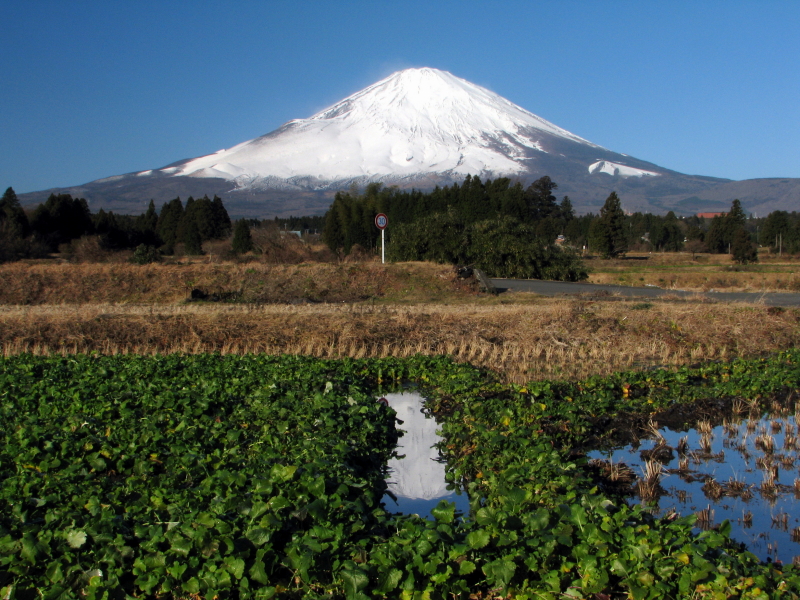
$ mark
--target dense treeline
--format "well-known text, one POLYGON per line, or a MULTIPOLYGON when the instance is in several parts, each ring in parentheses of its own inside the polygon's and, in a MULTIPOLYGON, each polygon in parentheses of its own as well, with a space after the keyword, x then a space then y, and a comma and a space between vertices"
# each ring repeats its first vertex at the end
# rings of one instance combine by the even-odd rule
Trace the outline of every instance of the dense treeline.
POLYGON ((754 236, 756 242, 761 246, 769 247, 774 252, 787 252, 793 254, 800 252, 800 213, 794 211, 790 213, 786 211, 774 211, 765 218, 759 219, 748 219, 746 225, 747 230, 754 236))
POLYGON ((138 216, 118 215, 101 209, 93 215, 84 198, 73 198, 68 194, 51 194, 47 201, 28 214, 23 210, 13 189, 8 187, 0 200, 0 261, 16 260, 28 257, 40 257, 56 251, 70 252, 71 243, 89 236, 96 238, 98 246, 103 250, 113 251, 136 248, 138 255, 154 258, 160 254, 173 254, 176 243, 182 243, 187 254, 202 254, 202 243, 207 240, 224 239, 231 234, 231 221, 221 199, 215 196, 213 201, 206 196, 199 199, 188 197, 185 207, 178 197, 163 205, 159 214, 152 200, 146 212, 138 216))
POLYGON ((551 277, 569 279, 581 276, 582 269, 571 254, 555 246, 610 258, 632 251, 680 251, 730 253, 736 261, 743 263, 757 260, 757 244, 780 246, 785 251, 800 252, 800 214, 777 212, 762 220, 746 218, 739 201, 735 199, 729 211, 713 219, 678 217, 671 211, 664 215, 641 213, 626 214, 616 193, 611 193, 599 214, 575 215, 570 199, 566 195, 559 203, 554 193, 558 185, 545 175, 527 188, 507 178, 483 181, 468 175, 464 182, 425 193, 417 190, 402 190, 371 184, 361 193, 354 189, 336 194, 333 204, 325 216, 323 239, 332 250, 348 255, 354 247, 376 249, 380 233, 373 223, 378 212, 387 214, 390 226, 386 231, 389 257, 398 260, 430 260, 479 264, 499 275, 514 272, 518 277, 527 272, 531 277, 547 272, 551 277), (481 232, 493 232, 495 239, 489 252, 479 246, 488 237, 481 232), (565 261, 571 266, 549 268, 565 261))
POLYGON ((482 181, 476 176, 467 176, 463 183, 435 189, 431 193, 384 188, 379 184, 369 184, 362 195, 355 190, 337 193, 333 203, 326 215, 323 239, 332 250, 348 254, 355 247, 374 248, 380 235, 373 222, 376 213, 386 213, 391 227, 387 232, 391 242, 387 248, 391 260, 429 260, 477 265, 493 276, 536 277, 570 280, 585 279, 587 275, 575 253, 557 246, 555 240, 575 217, 570 200, 566 196, 559 204, 553 192, 558 187, 548 176, 542 177, 527 188, 506 178, 482 181))
POLYGON ((365 248, 374 247, 379 235, 374 225, 374 215, 381 212, 386 214, 393 228, 398 225, 415 223, 432 215, 454 211, 466 225, 506 216, 531 226, 536 236, 548 243, 553 242, 575 215, 568 196, 559 205, 553 192, 558 186, 546 176, 524 189, 521 183, 504 178, 482 182, 479 177, 467 176, 463 183, 435 189, 427 194, 418 190, 402 190, 395 188, 385 188, 379 183, 370 184, 361 195, 354 188, 347 192, 338 192, 325 218, 323 237, 331 249, 343 249, 346 255, 355 243, 365 248))
MULTIPOLYGON (((388 215, 390 226, 386 231, 388 258, 395 260, 429 260, 480 265, 498 275, 580 279, 585 275, 576 253, 615 257, 630 251, 679 251, 729 253, 740 263, 756 261, 758 246, 789 254, 800 253, 800 212, 776 211, 761 219, 748 218, 737 199, 728 211, 712 219, 641 213, 626 214, 616 193, 611 194, 599 214, 575 215, 570 198, 556 199, 557 184, 545 175, 526 188, 507 178, 483 181, 477 176, 467 176, 462 184, 439 187, 430 192, 386 188, 377 183, 337 194, 326 215, 267 219, 247 219, 239 227, 235 253, 259 248, 249 237, 249 229, 298 231, 304 234, 322 232, 322 239, 339 256, 376 250, 380 233, 373 221, 379 211, 388 215)), ((188 199, 185 206, 178 197, 157 210, 152 200, 146 213, 138 216, 119 215, 101 210, 93 215, 84 199, 54 194, 35 209, 24 211, 11 187, 0 197, 0 261, 42 256, 61 250, 68 253, 77 240, 91 238, 100 249, 110 251, 138 248, 143 261, 174 252, 179 243, 187 254, 201 254, 203 241, 228 238, 234 228, 220 198, 188 199)))
MULTIPOLYGON (((276 216, 272 222, 280 229, 291 231, 298 231, 302 233, 308 233, 315 234, 320 232, 324 229, 325 215, 318 215, 316 216, 311 216, 280 218, 276 216)), ((265 220, 253 224, 259 226, 264 226, 270 222, 265 220)))

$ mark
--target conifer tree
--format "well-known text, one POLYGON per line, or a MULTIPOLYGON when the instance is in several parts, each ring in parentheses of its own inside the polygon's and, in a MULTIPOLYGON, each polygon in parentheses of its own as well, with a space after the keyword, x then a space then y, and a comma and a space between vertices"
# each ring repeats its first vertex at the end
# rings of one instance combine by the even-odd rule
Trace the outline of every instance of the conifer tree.
POLYGON ((232 242, 232 248, 235 253, 242 254, 252 250, 253 244, 250 229, 246 220, 245 219, 241 219, 236 222, 234 230, 234 234, 232 242))
POLYGON ((223 239, 228 236, 231 230, 231 220, 221 198, 215 195, 212 202, 212 207, 214 226, 214 239, 223 239))
POLYGON ((735 199, 732 203, 730 211, 723 216, 717 216, 713 218, 710 228, 705 237, 705 242, 709 251, 713 253, 725 253, 732 252, 732 246, 734 238, 739 230, 744 228, 746 221, 746 216, 742 208, 739 200, 735 199))
POLYGON ((746 223, 746 216, 742 207, 739 199, 734 199, 731 206, 731 209, 725 217, 728 229, 731 235, 731 240, 734 232, 740 228, 744 227, 746 223))
POLYGON ((561 219, 565 224, 575 218, 575 214, 573 206, 569 197, 565 195, 559 207, 559 210, 561 219))
POLYGON ((741 264, 745 264, 758 261, 757 249, 751 240, 750 235, 742 226, 734 234, 732 238, 731 247, 732 260, 741 264))
POLYGON ((552 181, 550 177, 545 175, 532 183, 525 192, 525 198, 528 206, 529 216, 532 223, 554 215, 558 208, 553 191, 558 187, 556 183, 552 181))
POLYGON ((151 199, 146 212, 138 217, 136 221, 136 229, 145 234, 155 234, 156 232, 158 221, 158 214, 156 211, 153 199, 151 199))
POLYGON ((202 245, 202 241, 199 230, 195 221, 191 219, 188 219, 184 226, 183 233, 184 252, 188 255, 203 255, 202 245))
POLYGON ((174 246, 178 239, 178 228, 183 216, 183 206, 179 197, 163 205, 157 223, 157 233, 163 244, 163 249, 165 254, 172 254, 174 251, 174 246))
POLYGON ((45 204, 40 204, 34 212, 31 219, 31 228, 38 238, 48 246, 51 251, 55 251, 59 245, 92 233, 94 229, 90 211, 86 200, 82 198, 74 198, 69 194, 51 194, 45 204))
POLYGON ((777 252, 779 250, 792 252, 796 251, 798 238, 798 232, 791 222, 789 213, 785 211, 774 211, 768 215, 760 232, 760 241, 765 245, 769 245, 773 251, 777 252))
POLYGON ((129 240, 133 247, 143 244, 149 246, 158 247, 163 243, 159 238, 157 232, 158 216, 154 202, 151 198, 147 211, 137 217, 133 225, 133 230, 129 236, 129 240))
POLYGON ((524 196, 524 191, 521 183, 517 182, 502 194, 499 212, 503 215, 507 215, 521 221, 525 221, 527 216, 527 208, 524 196))
POLYGON ((654 215, 646 215, 652 217, 649 229, 651 243, 657 250, 669 252, 680 251, 683 247, 684 234, 680 227, 678 220, 673 211, 669 211, 663 219, 654 215))
POLYGON ((614 258, 627 252, 627 237, 625 231, 625 215, 621 207, 621 202, 616 192, 612 192, 605 202, 600 212, 600 216, 592 222, 590 229, 590 245, 593 252, 598 252, 605 258, 614 258))
POLYGON ((0 227, 2 227, 2 234, 8 238, 18 240, 27 237, 30 232, 30 226, 26 215, 24 211, 21 207, 17 196, 12 187, 8 187, 0 200, 0 227))
POLYGON ((704 237, 705 244, 709 252, 714 253, 726 253, 728 248, 726 225, 725 217, 719 216, 715 216, 712 221, 710 226, 704 237))
POLYGON ((333 203, 325 215, 325 221, 322 238, 326 245, 334 252, 344 248, 345 244, 345 238, 346 224, 343 218, 345 212, 341 206, 344 202, 344 194, 341 192, 337 192, 333 203))
POLYGON ((213 239, 217 239, 220 233, 220 229, 217 225, 215 217, 215 213, 212 202, 207 196, 194 201, 191 207, 187 206, 185 218, 194 220, 199 232, 202 241, 213 239))

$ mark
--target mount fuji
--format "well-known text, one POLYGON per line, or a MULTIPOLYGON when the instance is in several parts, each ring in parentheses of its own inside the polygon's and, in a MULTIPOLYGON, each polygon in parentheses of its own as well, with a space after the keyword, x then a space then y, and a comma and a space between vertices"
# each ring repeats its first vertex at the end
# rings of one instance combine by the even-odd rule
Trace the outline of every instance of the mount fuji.
MULTIPOLYGON (((509 177, 525 184, 547 174, 558 184, 558 194, 568 194, 578 211, 596 210, 612 190, 618 192, 627 209, 657 212, 727 208, 732 197, 740 197, 747 206, 748 196, 736 195, 739 183, 717 178, 685 175, 599 146, 553 124, 482 87, 441 70, 422 68, 399 71, 306 119, 292 120, 270 133, 206 156, 183 160, 161 168, 105 178, 80 186, 19 195, 24 204, 42 202, 53 190, 86 198, 92 208, 134 213, 143 211, 152 197, 158 205, 172 198, 219 194, 233 214, 264 217, 324 213, 336 191, 373 182, 426 189, 462 181, 467 174, 484 178, 509 177)), ((780 194, 796 195, 798 180, 777 180, 780 194)), ((776 198, 752 198, 749 204, 775 203, 776 198)), ((750 186, 758 197, 758 186, 750 186)))
MULTIPOLYGON (((519 175, 527 172, 531 154, 552 146, 551 140, 565 141, 595 149, 599 147, 542 119, 487 90, 443 71, 426 68, 400 71, 307 119, 291 121, 274 132, 212 155, 194 159, 170 168, 168 172, 175 175, 229 179, 242 188, 273 187, 278 179, 284 184, 319 188, 338 187, 356 181, 414 182, 431 175, 463 179, 467 174, 480 176, 519 175)), ((656 173, 636 170, 637 175, 656 173)))

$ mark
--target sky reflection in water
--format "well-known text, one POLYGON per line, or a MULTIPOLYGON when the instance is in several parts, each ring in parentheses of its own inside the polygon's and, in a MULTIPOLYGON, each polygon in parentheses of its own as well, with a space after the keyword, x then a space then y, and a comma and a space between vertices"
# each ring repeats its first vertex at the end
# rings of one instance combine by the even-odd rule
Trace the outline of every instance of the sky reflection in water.
MULTIPOLYGON (((727 518, 731 523, 731 538, 747 544, 748 550, 763 560, 769 558, 789 563, 800 554, 800 479, 798 475, 800 442, 795 415, 784 413, 761 417, 738 417, 726 419, 722 425, 713 428, 707 423, 705 435, 696 429, 678 432, 664 428, 659 430, 667 446, 677 449, 682 437, 686 438, 687 450, 684 454, 685 466, 680 470, 680 453, 674 451, 674 458, 664 465, 660 485, 668 493, 660 498, 655 513, 661 515, 673 510, 683 515, 700 514, 697 526, 705 528, 720 524, 727 518), (707 521, 702 520, 704 510, 713 511, 713 517, 707 521), (769 452, 770 438, 773 448, 769 452), (774 477, 774 487, 769 484, 774 477)), ((640 444, 590 453, 589 458, 610 461, 615 465, 627 464, 639 478, 645 471, 645 462, 641 454, 657 446, 655 439, 642 440, 640 444)), ((628 500, 634 503, 641 501, 637 496, 628 500)))

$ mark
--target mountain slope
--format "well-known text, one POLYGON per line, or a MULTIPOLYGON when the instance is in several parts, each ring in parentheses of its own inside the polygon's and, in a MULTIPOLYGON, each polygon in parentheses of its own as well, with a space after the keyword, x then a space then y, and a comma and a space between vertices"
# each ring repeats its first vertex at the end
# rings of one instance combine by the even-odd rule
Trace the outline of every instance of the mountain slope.
POLYGON ((468 174, 517 175, 527 171, 526 161, 531 151, 543 152, 549 138, 560 138, 592 148, 596 146, 526 111, 489 91, 450 74, 432 69, 410 69, 395 74, 353 95, 308 119, 293 120, 274 132, 212 155, 194 159, 168 171, 176 175, 223 178, 234 181, 243 188, 275 185, 270 179, 312 178, 321 186, 357 178, 414 178, 431 173, 451 175, 461 179, 468 174))
MULTIPOLYGON (((158 205, 176 196, 219 194, 234 214, 266 217, 322 213, 337 190, 378 180, 388 185, 425 189, 462 181, 468 173, 485 179, 506 176, 528 182, 547 174, 559 185, 558 194, 569 195, 578 211, 597 210, 611 191, 618 191, 627 210, 693 212, 693 202, 712 202, 737 192, 736 182, 708 177, 685 175, 600 147, 541 118, 486 89, 437 69, 424 68, 399 71, 309 118, 290 121, 273 132, 210 155, 180 161, 162 168, 107 178, 76 187, 59 190, 85 197, 95 210, 101 207, 121 212, 140 212, 153 197, 158 205), (723 192, 711 192, 721 184, 727 184, 723 192)), ((20 196, 24 203, 43 201, 51 190, 20 196)), ((751 201, 761 204, 775 202, 756 193, 751 201)))

